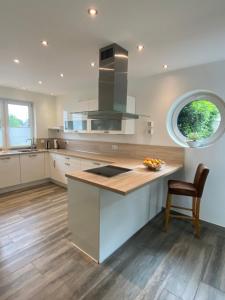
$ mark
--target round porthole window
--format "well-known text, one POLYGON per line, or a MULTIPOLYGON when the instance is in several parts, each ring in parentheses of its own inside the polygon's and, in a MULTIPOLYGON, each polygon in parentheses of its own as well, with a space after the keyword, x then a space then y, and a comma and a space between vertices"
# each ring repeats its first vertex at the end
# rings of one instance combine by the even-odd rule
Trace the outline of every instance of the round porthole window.
POLYGON ((184 95, 177 100, 171 108, 168 114, 167 125, 168 132, 174 141, 182 146, 189 147, 205 147, 212 144, 221 137, 225 130, 225 103, 220 97, 213 93, 208 91, 195 91, 184 95))

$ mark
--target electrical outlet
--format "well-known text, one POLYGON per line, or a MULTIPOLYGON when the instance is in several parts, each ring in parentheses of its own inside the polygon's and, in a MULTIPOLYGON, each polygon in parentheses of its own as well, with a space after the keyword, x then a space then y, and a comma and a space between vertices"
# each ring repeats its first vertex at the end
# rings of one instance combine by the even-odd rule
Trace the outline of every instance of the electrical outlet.
POLYGON ((117 151, 119 148, 119 146, 115 144, 112 145, 112 150, 115 151, 117 151))

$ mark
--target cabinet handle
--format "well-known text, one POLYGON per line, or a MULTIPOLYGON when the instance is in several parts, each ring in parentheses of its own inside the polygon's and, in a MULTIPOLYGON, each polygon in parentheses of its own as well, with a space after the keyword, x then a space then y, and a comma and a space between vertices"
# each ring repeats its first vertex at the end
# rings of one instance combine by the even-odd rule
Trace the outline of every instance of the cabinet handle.
POLYGON ((36 157, 38 155, 34 154, 30 154, 29 157, 36 157))
POLYGON ((69 163, 65 163, 65 165, 70 166, 70 164, 69 163))
POLYGON ((99 165, 97 166, 101 165, 101 163, 95 162, 92 163, 95 165, 99 165))
POLYGON ((54 159, 53 164, 54 169, 56 166, 56 161, 54 159))
POLYGON ((2 160, 8 160, 12 158, 10 157, 4 157, 0 158, 2 160))
POLYGON ((104 131, 104 133, 109 133, 109 131, 104 131))
POLYGON ((70 160, 70 157, 65 157, 65 159, 70 160))

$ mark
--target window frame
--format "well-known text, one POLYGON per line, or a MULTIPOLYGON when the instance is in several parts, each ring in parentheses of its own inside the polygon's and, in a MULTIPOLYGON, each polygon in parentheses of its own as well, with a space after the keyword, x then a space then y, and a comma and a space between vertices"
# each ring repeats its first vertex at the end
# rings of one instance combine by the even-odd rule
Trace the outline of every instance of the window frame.
MULTIPOLYGON (((28 106, 28 111, 31 129, 31 138, 34 138, 34 110, 33 103, 30 101, 17 100, 13 99, 4 98, 0 98, 0 111, 2 108, 3 124, 3 145, 2 149, 19 149, 23 148, 28 147, 28 145, 12 146, 10 146, 9 141, 9 131, 8 116, 9 118, 8 111, 8 104, 11 104, 28 106)), ((0 148, 1 150, 1 145, 0 148)))
POLYGON ((207 100, 215 104, 218 109, 220 113, 221 119, 219 126, 215 133, 209 137, 204 139, 198 144, 196 142, 196 148, 200 148, 207 147, 213 144, 224 134, 225 130, 225 102, 216 94, 210 91, 204 90, 196 90, 185 94, 178 98, 175 102, 171 107, 167 116, 167 130, 171 138, 178 144, 183 147, 190 147, 187 142, 187 138, 181 133, 178 127, 177 122, 178 117, 182 109, 188 104, 194 101, 203 100, 207 100))

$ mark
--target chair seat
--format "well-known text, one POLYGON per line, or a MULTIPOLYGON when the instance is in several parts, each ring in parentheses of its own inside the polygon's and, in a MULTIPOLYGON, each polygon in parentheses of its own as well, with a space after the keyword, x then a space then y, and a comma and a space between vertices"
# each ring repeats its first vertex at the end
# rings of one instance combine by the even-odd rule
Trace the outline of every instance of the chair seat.
POLYGON ((181 195, 194 197, 197 196, 197 190, 194 185, 194 184, 186 182, 174 180, 169 180, 168 183, 168 191, 170 194, 181 195))

